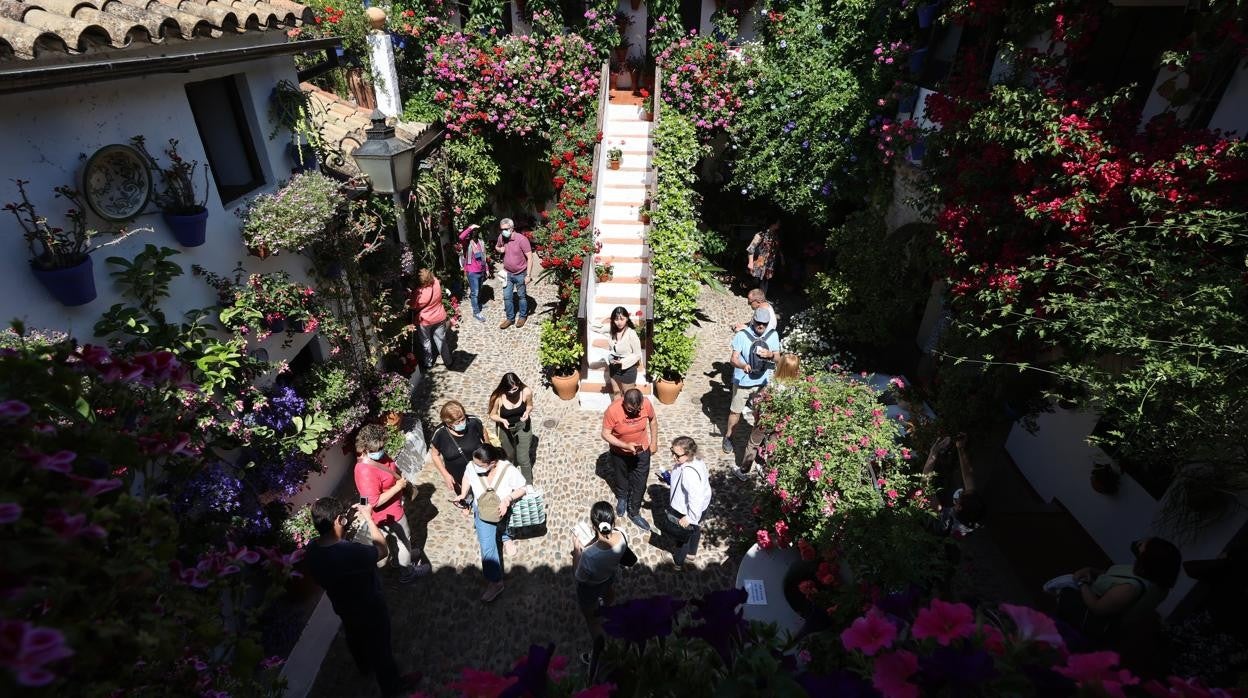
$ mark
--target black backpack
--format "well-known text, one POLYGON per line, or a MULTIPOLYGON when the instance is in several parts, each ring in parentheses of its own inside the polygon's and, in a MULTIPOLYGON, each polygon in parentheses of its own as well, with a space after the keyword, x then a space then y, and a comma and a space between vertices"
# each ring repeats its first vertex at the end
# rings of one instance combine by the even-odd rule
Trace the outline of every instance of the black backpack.
MULTIPOLYGON (((771 350, 766 340, 777 332, 773 328, 760 337, 756 337, 752 342, 747 353, 743 358, 749 367, 747 373, 751 379, 761 378, 767 371, 775 368, 776 362, 772 359, 765 359, 757 354, 760 349, 766 351, 771 350)), ((748 330, 740 330, 744 333, 751 334, 748 330)))

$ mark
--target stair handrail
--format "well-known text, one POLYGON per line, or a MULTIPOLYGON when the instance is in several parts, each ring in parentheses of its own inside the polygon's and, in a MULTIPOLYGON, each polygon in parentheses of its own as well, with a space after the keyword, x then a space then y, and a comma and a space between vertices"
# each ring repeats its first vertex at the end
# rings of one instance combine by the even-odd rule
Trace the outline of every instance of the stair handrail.
MULTIPOLYGON (((653 352, 653 341, 654 329, 653 320, 654 298, 654 272, 653 268, 647 284, 647 306, 650 310, 645 315, 645 335, 643 345, 644 360, 647 372, 649 378, 650 358, 653 352)), ((657 131, 661 120, 662 100, 662 67, 656 63, 651 108, 652 130, 651 148, 657 148, 657 131)), ((653 193, 650 187, 657 185, 657 167, 653 163, 652 153, 652 168, 654 172, 654 182, 647 182, 647 196, 653 193)), ((643 251, 645 248, 645 238, 649 236, 643 233, 643 251)))
MULTIPOLYGON (((584 350, 582 358, 582 375, 583 377, 588 354, 588 326, 587 315, 590 297, 592 299, 596 252, 582 257, 580 295, 577 314, 578 322, 578 338, 584 350)), ((596 230, 598 202, 597 196, 600 183, 599 168, 602 151, 602 143, 598 142, 594 145, 592 165, 593 182, 589 197, 591 203, 589 212, 590 224, 588 229, 592 232, 596 230)), ((602 133, 609 98, 610 72, 609 62, 604 61, 600 69, 600 81, 598 99, 598 108, 596 120, 597 133, 602 133)))

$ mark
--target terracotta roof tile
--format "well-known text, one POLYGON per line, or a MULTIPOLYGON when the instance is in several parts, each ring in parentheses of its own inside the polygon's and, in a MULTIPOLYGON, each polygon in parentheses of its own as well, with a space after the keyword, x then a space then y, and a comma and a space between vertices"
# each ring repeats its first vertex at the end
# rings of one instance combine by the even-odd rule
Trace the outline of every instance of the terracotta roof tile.
MULTIPOLYGON (((331 159, 330 166, 348 175, 359 174, 350 154, 366 140, 366 129, 371 126, 371 110, 305 82, 299 86, 310 96, 313 106, 311 118, 321 130, 328 146, 338 157, 331 159)), ((428 128, 427 124, 401 122, 396 124, 396 136, 413 143, 428 128)))
POLYGON ((297 27, 313 19, 312 9, 288 0, 62 0, 0 0, 0 61, 29 60, 60 54, 78 54, 101 48, 122 48, 160 43, 169 38, 191 39, 297 27))

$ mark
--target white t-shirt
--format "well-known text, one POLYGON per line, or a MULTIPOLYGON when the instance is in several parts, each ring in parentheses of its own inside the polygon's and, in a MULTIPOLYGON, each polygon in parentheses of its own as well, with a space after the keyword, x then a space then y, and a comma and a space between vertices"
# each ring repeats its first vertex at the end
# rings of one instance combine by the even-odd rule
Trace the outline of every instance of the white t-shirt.
POLYGON ((508 460, 500 460, 491 472, 484 476, 478 475, 475 470, 475 464, 470 461, 465 472, 474 500, 484 495, 488 486, 486 480, 493 483, 499 476, 499 474, 505 467, 506 471, 501 480, 494 488, 496 493, 502 498, 509 496, 515 489, 524 487, 527 483, 521 471, 508 460))
POLYGON ((695 458, 683 464, 673 471, 669 496, 669 503, 678 512, 685 515, 691 524, 699 525, 703 514, 711 501, 712 493, 706 466, 700 459, 695 458))

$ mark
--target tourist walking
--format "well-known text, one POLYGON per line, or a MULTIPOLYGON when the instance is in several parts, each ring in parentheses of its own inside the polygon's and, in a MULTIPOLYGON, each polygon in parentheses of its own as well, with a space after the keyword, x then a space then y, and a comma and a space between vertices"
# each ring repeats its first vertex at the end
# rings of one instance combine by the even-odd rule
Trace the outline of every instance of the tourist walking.
POLYGON ((770 379, 775 366, 774 359, 780 348, 778 335, 774 330, 768 331, 767 327, 773 315, 768 309, 760 308, 754 312, 751 324, 741 331, 734 334, 731 344, 732 352, 729 360, 733 368, 733 384, 728 417, 722 441, 722 449, 725 454, 733 452, 732 435, 747 405, 770 379))
POLYGON ((699 543, 702 518, 712 498, 712 490, 706 464, 697 456, 698 448, 692 437, 680 436, 672 441, 670 451, 674 463, 670 478, 669 501, 663 506, 654 508, 655 523, 666 537, 674 543, 673 559, 678 569, 682 569, 686 558, 696 555, 699 543))
MULTIPOLYGON (((784 390, 801 376, 800 356, 791 352, 780 353, 776 361, 776 368, 767 389, 778 392, 784 390)), ((758 425, 758 415, 756 411, 754 418, 755 425, 748 439, 746 451, 740 468, 734 468, 734 473, 740 480, 747 480, 755 462, 760 460, 760 451, 766 436, 758 425)))
POLYGON ((310 509, 313 524, 319 536, 304 548, 306 568, 312 579, 325 590, 334 611, 341 619, 347 646, 361 673, 374 673, 383 696, 405 695, 414 689, 414 675, 400 676, 392 649, 391 622, 376 567, 387 557, 387 544, 383 533, 374 522, 374 510, 367 504, 348 507, 334 497, 323 497, 314 502, 310 509), (358 518, 366 526, 371 546, 346 540, 347 532, 358 518))
MULTIPOLYGON (((773 305, 767 300, 766 293, 760 288, 756 288, 749 291, 747 295, 747 303, 750 309, 751 315, 759 309, 765 309, 771 312, 771 319, 766 329, 768 331, 777 330, 778 316, 773 305)), ((732 327, 735 333, 747 328, 750 323, 746 322, 744 323, 737 323, 732 327)))
POLYGON ((766 293, 780 253, 779 246, 779 238, 780 222, 774 222, 765 229, 755 234, 747 249, 747 267, 751 276, 762 291, 766 293))
POLYGON ((382 425, 370 424, 362 427, 356 438, 357 461, 353 473, 355 485, 360 495, 370 506, 372 519, 386 534, 400 570, 399 583, 404 584, 410 583, 418 577, 429 574, 432 565, 422 560, 423 552, 412 544, 410 527, 404 511, 404 492, 409 483, 399 472, 395 463, 385 451, 386 429, 382 425))
POLYGON ((639 363, 643 355, 640 341, 630 315, 625 307, 618 306, 612 310, 608 344, 609 349, 608 366, 608 373, 613 399, 620 397, 625 391, 636 387, 638 375, 639 363))
POLYGON ((481 600, 486 603, 493 602, 504 589, 502 559, 499 549, 501 540, 505 553, 511 554, 515 548, 508 529, 511 504, 524 496, 526 482, 522 474, 511 462, 504 459, 500 448, 485 443, 472 453, 472 466, 465 471, 457 501, 463 502, 470 494, 473 520, 481 552, 483 574, 489 584, 482 594, 481 600))
POLYGON ((480 226, 473 224, 465 228, 459 235, 460 247, 459 263, 467 278, 472 312, 475 319, 481 322, 486 321, 481 309, 479 294, 481 287, 487 275, 489 262, 484 243, 480 234, 480 226))
POLYGON ((422 350, 421 361, 426 372, 432 368, 438 355, 442 357, 443 365, 449 370, 453 365, 453 359, 447 339, 447 315, 442 300, 442 289, 439 281, 428 268, 421 268, 418 273, 418 287, 413 290, 409 305, 415 311, 422 350))
POLYGON ((652 453, 657 449, 658 437, 657 417, 652 406, 637 388, 628 390, 608 407, 604 415, 601 436, 610 445, 609 459, 616 481, 613 485, 617 499, 616 514, 622 516, 627 513, 631 522, 643 531, 650 531, 650 526, 640 514, 640 510, 648 478, 652 453))
POLYGON ((454 399, 445 403, 439 413, 441 423, 430 438, 430 457, 449 492, 458 493, 463 476, 472 453, 483 444, 488 443, 485 433, 485 426, 478 417, 467 414, 462 404, 454 399))
MULTIPOLYGON (((940 533, 957 538, 966 537, 978 529, 987 513, 987 505, 983 496, 977 491, 972 464, 967 449, 967 434, 959 433, 952 440, 957 452, 961 487, 937 487, 941 508, 939 521, 940 533)), ((942 473, 937 473, 937 464, 952 442, 949 436, 943 436, 933 443, 921 473, 928 477, 935 475, 949 477, 942 473)))
POLYGON ((496 242, 495 250, 503 255, 503 264, 506 275, 506 281, 503 292, 505 318, 500 325, 501 329, 510 328, 514 323, 516 327, 524 327, 529 311, 527 298, 526 279, 534 264, 532 248, 528 238, 514 230, 514 222, 509 218, 505 218, 500 221, 500 235, 496 242), (513 299, 513 293, 518 296, 518 309, 513 299))
POLYGON ((489 399, 488 416, 495 424, 498 440, 508 460, 512 461, 520 470, 527 482, 534 482, 532 469, 531 452, 533 438, 531 416, 533 409, 533 392, 514 372, 505 373, 489 399))
POLYGON ((621 560, 628 551, 628 538, 622 531, 615 527, 616 517, 610 504, 604 500, 593 503, 590 512, 590 526, 593 538, 586 543, 574 535, 572 553, 577 602, 593 641, 592 653, 581 653, 582 662, 590 666, 590 677, 596 673, 596 662, 606 644, 599 609, 614 602, 614 588, 621 560))

